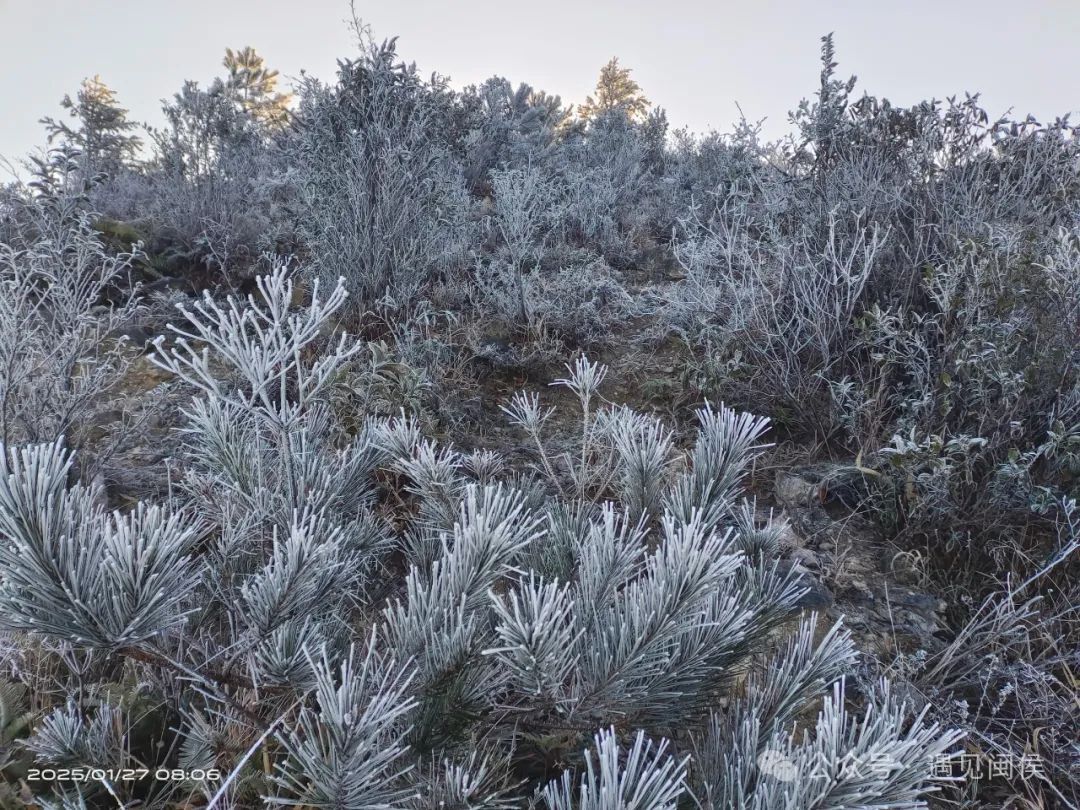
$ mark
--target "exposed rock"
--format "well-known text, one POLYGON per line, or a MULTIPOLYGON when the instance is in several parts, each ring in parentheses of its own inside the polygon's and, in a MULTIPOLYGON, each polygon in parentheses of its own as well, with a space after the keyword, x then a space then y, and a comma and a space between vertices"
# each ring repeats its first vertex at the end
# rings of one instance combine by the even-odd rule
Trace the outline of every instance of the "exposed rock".
POLYGON ((876 598, 874 592, 863 579, 854 578, 845 582, 838 592, 845 602, 852 605, 856 605, 862 608, 871 608, 876 602, 876 598))
POLYGON ((832 607, 835 601, 832 591, 822 582, 821 578, 804 566, 797 560, 780 560, 777 565, 777 570, 782 573, 797 573, 801 575, 801 583, 807 590, 797 603, 798 607, 809 610, 826 610, 832 607))
POLYGON ((928 616, 938 613, 942 613, 948 608, 945 601, 929 595, 905 589, 890 589, 888 594, 888 600, 892 604, 911 609, 928 616))
POLYGON ((875 523, 864 512, 867 501, 873 494, 876 483, 872 474, 853 464, 831 462, 804 466, 777 473, 774 495, 792 526, 794 537, 785 564, 788 570, 802 571, 804 584, 811 588, 799 604, 808 609, 825 610, 833 620, 841 618, 856 634, 857 645, 864 651, 889 656, 902 650, 937 649, 945 626, 942 618, 946 603, 910 587, 918 583, 917 577, 894 575, 895 548, 886 543, 875 523))
POLYGON ((873 490, 873 472, 854 464, 836 463, 821 463, 780 472, 777 477, 775 490, 777 500, 787 506, 798 507, 838 505, 852 511, 863 506, 873 490))
POLYGON ((809 610, 827 610, 834 606, 834 597, 829 588, 817 578, 806 578, 803 583, 809 588, 797 603, 799 607, 809 610))
POLYGON ((778 518, 783 521, 783 526, 777 541, 780 552, 784 553, 801 548, 802 540, 791 524, 791 521, 787 514, 782 512, 778 518))
POLYGON ((796 548, 790 552, 789 558, 795 563, 812 572, 819 572, 822 568, 817 554, 810 549, 800 548, 796 548))
POLYGON ((800 467, 778 473, 775 482, 775 499, 783 506, 795 529, 806 543, 826 551, 832 551, 839 547, 837 540, 841 534, 849 535, 853 532, 875 533, 874 527, 860 512, 873 492, 874 484, 873 477, 865 469, 852 464, 828 462, 800 467))
POLYGON ((787 509, 794 510, 802 508, 812 508, 816 503, 820 503, 820 487, 818 481, 803 475, 798 471, 782 471, 777 474, 774 493, 778 502, 787 509))

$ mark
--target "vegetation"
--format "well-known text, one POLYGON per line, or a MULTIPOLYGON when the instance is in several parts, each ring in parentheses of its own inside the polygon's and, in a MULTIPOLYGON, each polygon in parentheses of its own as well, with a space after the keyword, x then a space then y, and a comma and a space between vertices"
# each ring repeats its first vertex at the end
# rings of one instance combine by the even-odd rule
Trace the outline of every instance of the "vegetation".
POLYGON ((226 52, 225 75, 203 88, 191 80, 164 105, 166 125, 142 138, 99 78, 63 103, 74 123, 44 119, 53 150, 31 159, 32 182, 4 190, 0 213, 0 803, 9 807, 630 808, 1076 807, 1080 802, 1080 570, 1080 133, 1066 121, 991 120, 973 96, 898 108, 838 77, 832 37, 823 38, 820 90, 791 114, 792 136, 771 145, 745 120, 731 134, 676 132, 614 58, 582 107, 499 77, 457 92, 438 74, 427 79, 358 25, 360 49, 330 84, 306 77, 290 95, 252 48, 226 52))

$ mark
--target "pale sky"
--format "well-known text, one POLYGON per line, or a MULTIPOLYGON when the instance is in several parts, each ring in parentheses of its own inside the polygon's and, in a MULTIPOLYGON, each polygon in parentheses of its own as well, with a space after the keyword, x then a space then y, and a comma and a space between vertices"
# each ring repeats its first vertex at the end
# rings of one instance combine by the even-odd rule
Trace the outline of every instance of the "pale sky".
MULTIPOLYGON (((378 39, 399 35, 399 53, 426 73, 437 69, 459 87, 499 74, 579 103, 592 88, 601 65, 614 55, 630 69, 650 100, 666 108, 672 126, 726 130, 737 117, 736 101, 751 119, 767 117, 766 133, 773 137, 787 132, 786 113, 816 89, 820 35, 835 31, 840 75, 858 74, 858 88, 906 105, 927 98, 980 90, 990 112, 1034 113, 1041 121, 1080 108, 1077 49, 1080 38, 1080 0, 892 0, 743 0, 535 0, 357 0, 357 10, 378 39)), ((220 73, 224 48, 251 45, 287 78, 301 71, 332 79, 336 58, 354 56, 353 37, 343 21, 350 13, 344 0, 0 0, 0 155, 15 159, 45 141, 39 117, 63 114, 58 102, 85 78, 99 72, 135 120, 160 123, 160 99, 173 94, 186 78, 207 82, 220 73)))

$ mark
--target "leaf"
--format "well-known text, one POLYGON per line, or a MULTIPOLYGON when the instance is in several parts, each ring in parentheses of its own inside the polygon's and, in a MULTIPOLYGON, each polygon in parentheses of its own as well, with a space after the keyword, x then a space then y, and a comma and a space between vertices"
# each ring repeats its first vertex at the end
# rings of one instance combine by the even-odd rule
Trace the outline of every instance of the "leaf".
POLYGON ((857 455, 853 465, 862 475, 869 475, 873 477, 879 477, 882 475, 877 471, 862 465, 862 451, 860 450, 857 455))

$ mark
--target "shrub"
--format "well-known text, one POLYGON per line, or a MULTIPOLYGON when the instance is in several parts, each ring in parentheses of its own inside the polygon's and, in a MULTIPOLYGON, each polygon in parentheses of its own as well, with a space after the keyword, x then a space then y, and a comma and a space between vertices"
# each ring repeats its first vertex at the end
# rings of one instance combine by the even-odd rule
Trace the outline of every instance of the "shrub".
POLYGON ((436 124, 440 109, 432 89, 418 77, 414 68, 398 63, 393 40, 378 46, 368 41, 360 59, 340 63, 337 86, 328 87, 310 79, 301 88, 297 131, 289 146, 296 170, 298 226, 318 274, 327 281, 343 276, 358 305, 369 305, 386 296, 401 306, 411 304, 436 275, 461 256, 468 246, 468 205, 462 176, 445 143, 438 139, 436 124))
MULTIPOLYGON (((847 633, 836 627, 815 645, 813 623, 805 623, 771 666, 783 678, 747 679, 726 711, 715 703, 790 616, 803 588, 766 557, 743 554, 734 530, 741 481, 768 421, 726 409, 704 409, 694 450, 684 458, 660 425, 628 410, 596 406, 604 369, 581 359, 560 383, 576 395, 583 411, 581 445, 557 456, 538 431, 545 414, 526 396, 509 411, 537 440, 553 494, 547 498, 486 477, 496 466, 423 440, 410 420, 372 421, 352 438, 335 430, 324 405, 330 379, 362 345, 344 335, 318 350, 322 329, 345 301, 343 284, 291 314, 292 285, 281 268, 258 282, 261 301, 202 302, 189 310, 172 349, 159 340, 156 360, 200 392, 188 411, 188 447, 170 502, 106 516, 88 487, 66 482, 71 455, 55 444, 5 450, 0 475, 0 597, 4 625, 31 656, 33 639, 83 655, 98 649, 126 657, 136 679, 182 718, 172 741, 148 767, 218 768, 221 779, 174 785, 171 791, 323 806, 436 802, 464 791, 499 802, 536 793, 550 807, 607 805, 610 790, 649 807, 668 806, 693 790, 704 800, 724 805, 721 790, 737 790, 761 807, 788 806, 792 788, 776 782, 760 753, 772 745, 802 770, 819 757, 888 753, 896 763, 873 783, 827 774, 816 806, 842 807, 859 795, 896 807, 929 789, 929 762, 957 738, 920 721, 903 733, 903 708, 887 695, 860 720, 848 718, 840 691, 824 702, 815 737, 797 745, 790 736, 792 719, 842 675, 854 654, 847 633), (404 503, 386 502, 379 480, 387 471, 402 476, 404 503), (402 540, 410 561, 403 571, 386 554, 402 540), (698 752, 672 760, 667 751, 694 741, 698 752), (391 572, 401 572, 404 584, 381 599, 391 572), (738 779, 722 785, 711 776, 727 769, 738 779)), ((66 703, 36 725, 25 747, 41 764, 89 766, 125 746, 132 729, 106 697, 94 712, 66 703)), ((59 692, 44 689, 31 670, 18 670, 43 699, 106 674, 56 659, 59 692)), ((76 787, 87 799, 104 790, 127 800, 137 785, 105 781, 76 787)))
MULTIPOLYGON (((84 446, 99 414, 109 409, 133 358, 118 333, 132 322, 140 307, 137 299, 129 296, 136 253, 108 254, 93 223, 95 217, 78 209, 69 210, 62 198, 28 200, 21 207, 23 222, 0 247, 0 368, 0 436, 6 444, 51 442, 61 438, 71 447, 84 446)), ((85 472, 117 448, 98 446, 93 454, 87 446, 85 472)))

